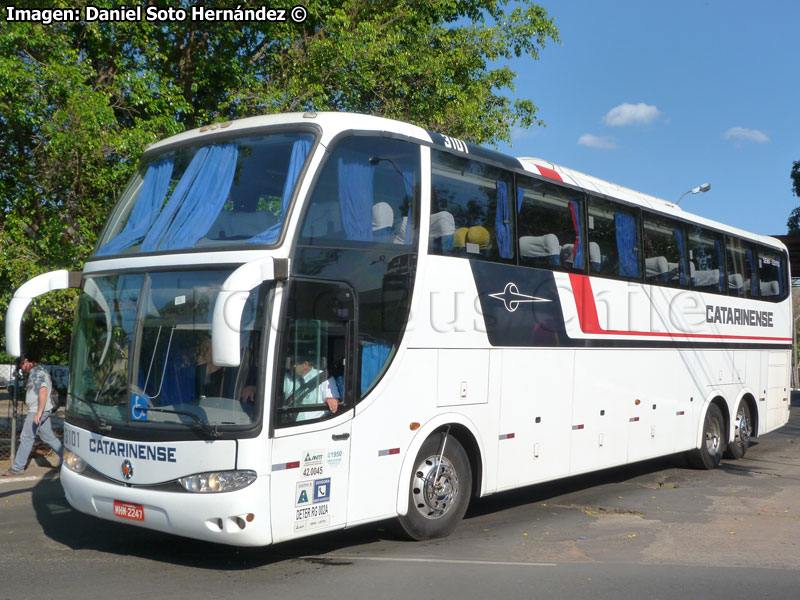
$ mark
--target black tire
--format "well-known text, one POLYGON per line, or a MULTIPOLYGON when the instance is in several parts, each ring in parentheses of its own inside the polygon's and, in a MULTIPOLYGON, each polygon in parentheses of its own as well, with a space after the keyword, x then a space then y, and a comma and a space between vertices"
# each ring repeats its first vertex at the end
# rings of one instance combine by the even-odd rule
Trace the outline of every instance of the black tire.
POLYGON ((413 540, 424 540, 447 536, 456 528, 466 511, 472 491, 472 476, 469 460, 461 444, 453 436, 443 433, 430 436, 423 444, 417 456, 409 484, 409 507, 406 515, 398 517, 399 523, 403 531, 413 540))
POLYGON ((726 448, 726 430, 722 413, 717 404, 710 404, 705 416, 703 430, 703 437, 700 448, 689 453, 690 462, 695 468, 708 470, 716 468, 719 464, 726 448))
POLYGON ((742 400, 737 410, 734 427, 734 439, 728 445, 724 455, 725 458, 738 459, 743 458, 749 445, 752 434, 752 421, 750 407, 746 400, 742 400))

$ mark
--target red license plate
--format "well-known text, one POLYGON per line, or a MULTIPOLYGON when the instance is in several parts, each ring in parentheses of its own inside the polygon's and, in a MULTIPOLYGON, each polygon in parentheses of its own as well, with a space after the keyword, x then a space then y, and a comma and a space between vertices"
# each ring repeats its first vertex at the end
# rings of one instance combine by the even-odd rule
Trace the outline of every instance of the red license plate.
POLYGON ((128 519, 143 521, 144 519, 144 512, 143 505, 130 503, 117 500, 114 500, 114 512, 115 516, 128 519))

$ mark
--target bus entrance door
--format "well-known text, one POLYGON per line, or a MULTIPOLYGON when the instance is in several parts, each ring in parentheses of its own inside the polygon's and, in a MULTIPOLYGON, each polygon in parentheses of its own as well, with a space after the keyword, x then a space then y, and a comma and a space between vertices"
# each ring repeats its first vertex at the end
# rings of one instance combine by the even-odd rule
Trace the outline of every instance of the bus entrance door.
POLYGON ((346 523, 351 429, 354 402, 351 388, 353 364, 352 353, 354 302, 354 291, 344 284, 316 281, 294 280, 290 286, 284 318, 280 328, 279 372, 273 414, 274 430, 271 459, 272 471, 270 488, 273 542, 344 527, 346 523))

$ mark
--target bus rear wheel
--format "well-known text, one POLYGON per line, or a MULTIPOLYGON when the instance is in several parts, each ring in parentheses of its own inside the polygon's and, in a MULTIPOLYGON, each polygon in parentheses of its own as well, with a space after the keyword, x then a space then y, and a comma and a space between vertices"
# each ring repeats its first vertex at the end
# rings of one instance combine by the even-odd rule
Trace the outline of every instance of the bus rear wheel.
POLYGON ((703 430, 703 438, 700 447, 689 454, 689 459, 693 466, 700 469, 715 469, 719 464, 726 447, 724 420, 720 408, 715 404, 710 404, 705 416, 703 430))
POLYGON ((409 487, 409 505, 407 514, 399 517, 400 528, 412 539, 423 540, 447 536, 454 530, 465 514, 468 505, 472 487, 472 477, 469 460, 461 444, 453 437, 445 433, 430 437, 424 442, 417 456, 409 487))
POLYGON ((734 429, 734 440, 729 444, 725 453, 725 458, 740 459, 744 456, 749 445, 752 432, 752 422, 750 409, 748 403, 744 400, 742 400, 737 410, 734 429))

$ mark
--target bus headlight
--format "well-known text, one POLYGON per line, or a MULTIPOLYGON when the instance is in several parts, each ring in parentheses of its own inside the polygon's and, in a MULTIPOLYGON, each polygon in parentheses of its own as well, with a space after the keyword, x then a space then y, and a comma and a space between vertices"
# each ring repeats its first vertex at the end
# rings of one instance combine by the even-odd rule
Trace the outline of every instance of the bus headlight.
POLYGON ((185 490, 194 493, 209 493, 228 492, 241 489, 250 485, 256 480, 257 476, 256 471, 246 470, 240 471, 225 471, 201 473, 189 476, 183 477, 178 480, 185 490))
POLYGON ((63 465, 75 473, 81 473, 87 468, 87 463, 74 453, 69 450, 65 449, 63 453, 63 465))

